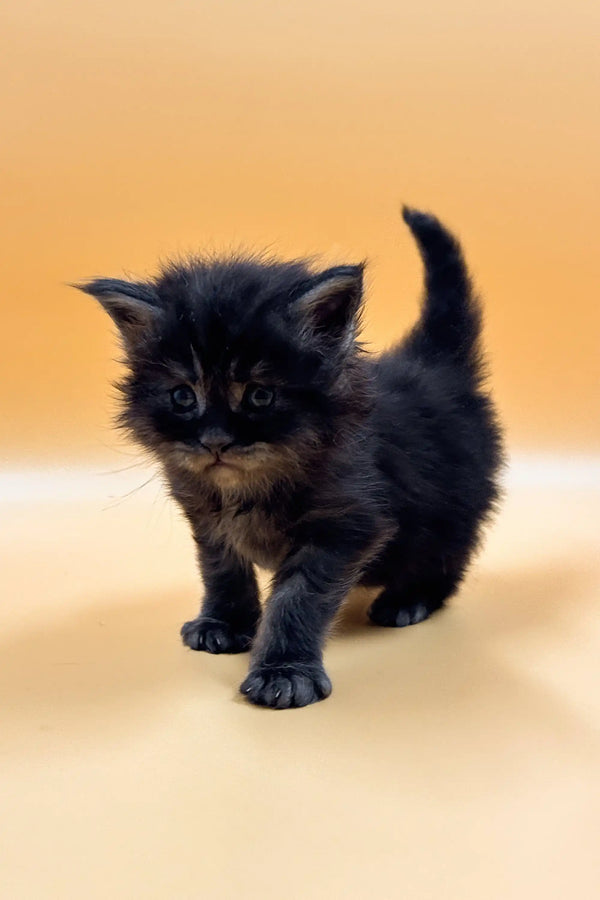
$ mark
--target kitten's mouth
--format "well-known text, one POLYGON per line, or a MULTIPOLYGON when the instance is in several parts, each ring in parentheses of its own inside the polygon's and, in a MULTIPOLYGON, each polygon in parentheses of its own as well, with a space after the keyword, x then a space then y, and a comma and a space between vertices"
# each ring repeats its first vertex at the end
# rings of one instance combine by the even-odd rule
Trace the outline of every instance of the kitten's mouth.
POLYGON ((241 466, 238 460, 234 460, 218 455, 210 460, 206 466, 205 471, 216 474, 221 473, 231 473, 229 474, 239 473, 244 467, 243 460, 241 466))
POLYGON ((222 467, 226 467, 231 468, 231 464, 228 460, 224 460, 222 457, 218 457, 209 464, 208 468, 222 467))
POLYGON ((232 480, 244 477, 263 468, 268 459, 265 446, 256 444, 248 447, 236 447, 229 450, 223 455, 214 453, 210 454, 205 449, 201 451, 190 446, 180 445, 175 448, 175 456, 178 465, 200 474, 204 473, 208 478, 232 480))

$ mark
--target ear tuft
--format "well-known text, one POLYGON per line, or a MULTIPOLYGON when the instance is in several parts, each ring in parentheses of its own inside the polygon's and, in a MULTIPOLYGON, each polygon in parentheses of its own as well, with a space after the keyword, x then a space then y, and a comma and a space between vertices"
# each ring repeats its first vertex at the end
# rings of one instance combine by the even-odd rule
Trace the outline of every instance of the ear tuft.
POLYGON ((298 300, 298 309, 312 332, 317 336, 332 339, 337 342, 353 337, 356 322, 362 299, 364 264, 352 266, 338 266, 327 270, 316 277, 311 286, 298 300))
POLYGON ((96 298, 117 325, 126 345, 130 349, 162 315, 157 294, 152 287, 142 282, 132 282, 116 279, 101 278, 85 283, 73 284, 72 286, 96 298))

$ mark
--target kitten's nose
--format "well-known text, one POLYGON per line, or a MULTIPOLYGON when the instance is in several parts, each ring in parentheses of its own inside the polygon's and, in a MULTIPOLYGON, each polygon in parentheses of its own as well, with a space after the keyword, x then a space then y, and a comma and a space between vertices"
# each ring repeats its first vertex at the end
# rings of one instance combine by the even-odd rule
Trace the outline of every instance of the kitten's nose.
POLYGON ((200 441, 201 445, 207 449, 215 455, 223 453, 233 442, 231 435, 219 428, 209 428, 203 433, 200 441))

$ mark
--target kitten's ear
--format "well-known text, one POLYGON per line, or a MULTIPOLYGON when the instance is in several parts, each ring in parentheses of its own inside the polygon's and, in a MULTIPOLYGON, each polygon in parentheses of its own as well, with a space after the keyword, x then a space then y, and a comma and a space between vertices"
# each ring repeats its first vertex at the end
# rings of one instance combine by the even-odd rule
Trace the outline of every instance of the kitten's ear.
POLYGON ((356 321, 362 299, 364 264, 353 266, 338 266, 327 270, 316 277, 310 287, 297 300, 297 309, 311 331, 316 335, 337 342, 350 341, 354 336, 356 321))
POLYGON ((150 286, 140 282, 131 282, 115 279, 96 279, 90 282, 72 285, 96 298, 111 317, 119 329, 128 349, 132 348, 149 328, 161 318, 162 314, 157 294, 150 286))

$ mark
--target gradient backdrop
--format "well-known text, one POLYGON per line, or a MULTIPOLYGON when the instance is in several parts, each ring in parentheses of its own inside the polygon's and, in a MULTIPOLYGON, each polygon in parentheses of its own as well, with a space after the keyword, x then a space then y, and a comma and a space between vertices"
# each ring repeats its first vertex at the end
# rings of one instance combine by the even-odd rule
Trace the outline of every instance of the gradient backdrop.
POLYGON ((152 272, 156 258, 188 249, 269 246, 283 254, 322 252, 328 261, 371 260, 366 337, 376 349, 396 340, 415 317, 421 276, 417 254, 397 213, 401 200, 434 211, 459 233, 486 303, 487 339, 493 370, 492 384, 508 426, 512 449, 591 452, 598 449, 598 160, 600 156, 598 7, 588 2, 474 2, 404 4, 394 0, 204 2, 132 0, 94 4, 63 0, 6 0, 0 13, 2 117, 2 326, 1 347, 2 461, 9 465, 96 461, 121 444, 110 428, 115 347, 108 318, 90 301, 63 284, 86 276, 152 272))

